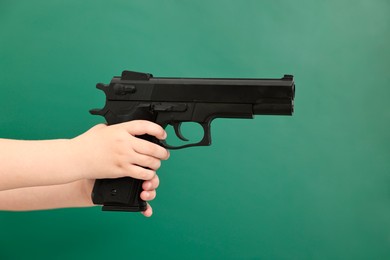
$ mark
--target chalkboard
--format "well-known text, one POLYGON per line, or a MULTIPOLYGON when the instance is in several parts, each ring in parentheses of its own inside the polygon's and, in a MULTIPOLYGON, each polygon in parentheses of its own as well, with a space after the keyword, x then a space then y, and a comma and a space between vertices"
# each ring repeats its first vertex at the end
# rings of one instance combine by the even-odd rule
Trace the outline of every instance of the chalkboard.
MULTIPOLYGON (((100 207, 29 212, 0 212, 0 259, 321 259, 390 259, 390 103, 390 2, 386 0, 288 1, 204 1, 97 1, 21 0, 0 2, 0 137, 16 139, 40 139, 73 138, 104 119, 88 114, 89 109, 104 107, 104 94, 94 88, 97 82, 107 83, 124 70, 147 72, 160 77, 231 77, 278 78, 293 73, 297 87, 294 116, 290 117, 280 116, 257 116, 254 120, 218 119, 212 123, 213 146, 172 151, 170 160, 164 162, 159 172, 161 182, 157 198, 153 201, 154 215, 150 220, 137 213, 100 212, 100 207)), ((189 128, 190 135, 196 130, 189 128)))

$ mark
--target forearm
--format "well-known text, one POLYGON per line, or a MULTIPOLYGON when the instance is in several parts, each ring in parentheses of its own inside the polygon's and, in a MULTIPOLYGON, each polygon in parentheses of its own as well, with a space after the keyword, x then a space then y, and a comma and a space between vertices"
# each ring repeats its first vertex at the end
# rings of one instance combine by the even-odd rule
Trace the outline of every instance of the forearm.
POLYGON ((70 144, 70 140, 60 139, 56 140, 34 141, 22 141, 16 140, 0 139, 0 191, 5 190, 26 187, 52 185, 67 183, 78 180, 80 173, 78 167, 78 163, 75 159, 74 153, 70 144))
POLYGON ((90 195, 92 190, 93 184, 93 180, 81 180, 75 182, 59 185, 46 186, 22 188, 0 191, 0 210, 15 211, 22 211, 39 210, 59 208, 80 207, 84 207, 93 206, 90 195))
POLYGON ((96 179, 130 177, 146 180, 153 178, 161 164, 160 160, 166 160, 169 156, 169 152, 161 146, 148 141, 137 138, 137 136, 148 134, 162 140, 166 138, 166 133, 162 127, 152 122, 135 120, 128 122, 108 126, 101 124, 93 127, 83 134, 72 139, 65 139, 34 141, 25 141, 0 139, 0 191, 5 190, 26 187, 55 185, 68 183, 83 179, 96 179))

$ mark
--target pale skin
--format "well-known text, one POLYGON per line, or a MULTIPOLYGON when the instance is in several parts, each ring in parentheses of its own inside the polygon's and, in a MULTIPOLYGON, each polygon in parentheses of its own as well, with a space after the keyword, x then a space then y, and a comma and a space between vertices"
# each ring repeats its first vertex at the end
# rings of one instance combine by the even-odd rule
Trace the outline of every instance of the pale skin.
MULTIPOLYGON (((159 179, 156 171, 161 167, 161 160, 169 159, 169 151, 160 146, 136 137, 145 134, 151 135, 161 140, 166 139, 166 132, 157 124, 146 121, 138 120, 109 126, 103 124, 97 125, 86 132, 72 139, 65 139, 34 141, 25 141, 5 139, 0 139, 0 210, 21 211, 49 209, 71 207, 87 207, 92 206, 91 193, 95 179, 127 177, 131 177, 143 180, 143 190, 140 196, 144 201, 152 201, 156 196, 156 190, 159 185, 159 179)), ((150 217, 153 213, 150 204, 143 213, 146 217, 150 217)))

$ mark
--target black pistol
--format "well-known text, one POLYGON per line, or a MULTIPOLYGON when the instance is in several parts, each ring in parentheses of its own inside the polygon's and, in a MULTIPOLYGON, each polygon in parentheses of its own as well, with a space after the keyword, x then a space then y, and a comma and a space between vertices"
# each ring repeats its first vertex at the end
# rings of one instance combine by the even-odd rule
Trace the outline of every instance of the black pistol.
MULTIPOLYGON (((168 149, 180 149, 195 146, 209 146, 211 142, 211 135, 210 128, 212 120, 216 118, 243 118, 250 119, 257 115, 292 115, 294 108, 295 85, 292 75, 285 75, 280 79, 234 78, 179 78, 155 77, 151 74, 131 71, 123 71, 121 76, 114 77, 108 85, 100 83, 96 87, 105 92, 106 102, 103 109, 94 109, 90 111, 91 114, 104 116, 108 125, 134 120, 148 120, 156 123, 165 128, 169 125, 173 127, 178 138, 184 141, 189 141, 181 134, 181 124, 185 122, 195 122, 201 125, 204 131, 203 138, 198 142, 174 146, 147 135, 139 137, 156 143, 168 149)), ((129 177, 114 179, 96 179, 92 194, 93 203, 103 205, 102 210, 107 211, 145 211, 147 203, 140 198, 143 181, 129 177)))

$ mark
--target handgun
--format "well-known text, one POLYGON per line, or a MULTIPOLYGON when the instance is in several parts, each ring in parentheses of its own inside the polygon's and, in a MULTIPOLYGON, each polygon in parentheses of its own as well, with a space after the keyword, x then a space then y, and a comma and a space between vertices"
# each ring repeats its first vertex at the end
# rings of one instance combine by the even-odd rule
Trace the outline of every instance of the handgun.
MULTIPOLYGON (((96 87, 105 92, 106 102, 104 108, 90 110, 90 114, 103 116, 109 126, 111 125, 133 120, 146 120, 154 122, 165 128, 170 125, 179 139, 183 140, 184 144, 178 145, 173 145, 148 135, 138 137, 158 144, 168 149, 180 149, 197 146, 211 146, 211 121, 216 118, 237 118, 252 119, 256 115, 281 115, 292 116, 294 109, 295 83, 292 75, 285 75, 279 79, 239 78, 211 78, 153 77, 153 74, 124 70, 121 75, 113 77, 109 84, 98 83, 96 87), (203 128, 203 136, 198 142, 188 143, 181 130, 182 123, 195 122, 203 128)), ((102 211, 146 211, 147 203, 140 198, 143 180, 127 177, 114 179, 96 179, 92 193, 93 204, 102 205, 102 211)))

